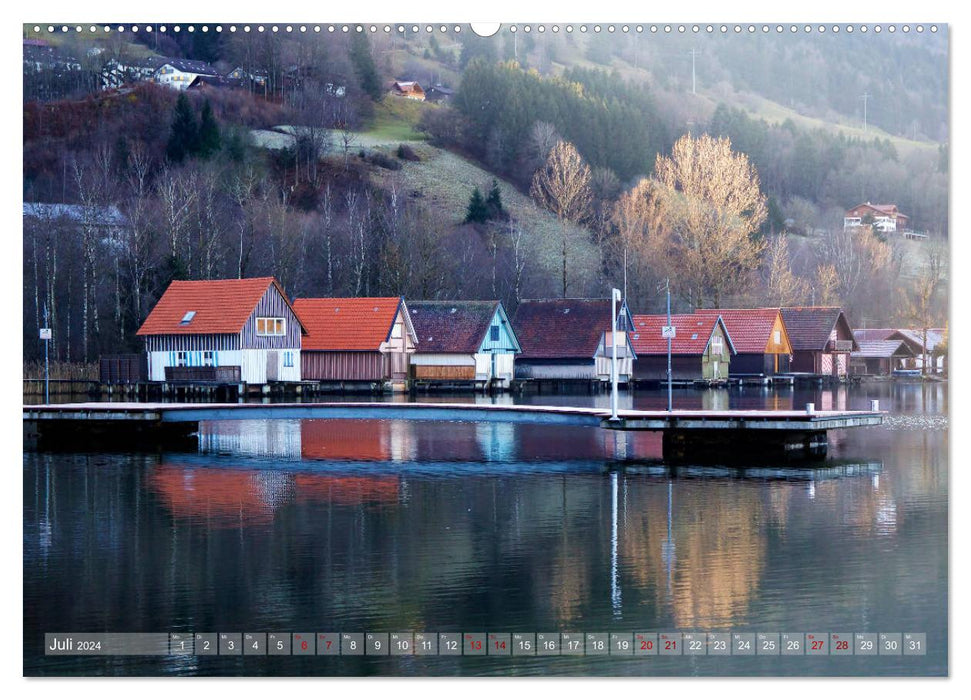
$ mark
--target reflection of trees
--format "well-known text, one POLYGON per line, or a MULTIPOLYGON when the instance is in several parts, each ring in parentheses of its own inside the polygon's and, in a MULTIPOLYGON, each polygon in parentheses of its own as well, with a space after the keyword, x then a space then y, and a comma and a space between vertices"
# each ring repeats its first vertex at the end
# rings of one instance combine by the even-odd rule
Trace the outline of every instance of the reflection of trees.
POLYGON ((671 515, 673 555, 665 558, 668 508, 666 483, 640 483, 631 480, 628 484, 627 523, 621 538, 625 568, 638 586, 646 591, 653 590, 659 604, 670 601, 675 627, 704 629, 728 626, 744 615, 761 579, 766 557, 766 535, 760 523, 763 516, 759 491, 733 482, 724 484, 679 482, 674 483, 671 515))

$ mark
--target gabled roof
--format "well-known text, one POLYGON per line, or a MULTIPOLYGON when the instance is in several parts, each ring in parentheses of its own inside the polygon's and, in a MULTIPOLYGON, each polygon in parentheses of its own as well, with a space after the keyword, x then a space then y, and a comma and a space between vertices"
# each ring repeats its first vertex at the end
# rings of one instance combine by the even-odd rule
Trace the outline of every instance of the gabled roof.
MULTIPOLYGON (((714 318, 720 315, 731 337, 736 353, 765 353, 776 319, 780 314, 780 308, 759 308, 755 309, 697 309, 694 315, 702 315, 714 318)), ((783 320, 783 337, 788 342, 788 337, 783 320)))
MULTIPOLYGON (((524 300, 520 303, 513 321, 522 349, 521 359, 559 359, 575 358, 592 359, 605 332, 611 329, 611 299, 560 299, 524 300)), ((622 304, 617 313, 627 320, 618 324, 618 330, 626 330, 625 324, 630 322, 626 304, 622 304)))
POLYGON ((188 88, 199 88, 207 85, 219 88, 243 88, 247 84, 241 79, 236 79, 215 75, 197 75, 190 84, 188 88))
MULTIPOLYGON (((842 326, 844 335, 852 339, 853 333, 840 307, 791 307, 780 309, 793 351, 824 351, 831 334, 838 324, 842 326)), ((857 343, 854 339, 854 350, 857 343)))
POLYGON ((915 353, 911 350, 905 342, 901 340, 872 340, 872 341, 859 341, 859 350, 852 352, 851 356, 855 358, 871 358, 888 359, 894 357, 914 357, 915 353))
MULTIPOLYGON (((861 344, 865 341, 888 340, 902 340, 916 353, 923 352, 923 330, 917 329, 880 328, 882 329, 854 329, 853 333, 857 342, 861 344)), ((942 342, 945 334, 945 328, 928 328, 927 333, 927 348, 930 352, 938 343, 942 342)))
MULTIPOLYGON (((924 348, 924 337, 923 330, 919 329, 895 329, 895 332, 890 335, 888 339, 894 339, 899 338, 903 340, 908 341, 919 348, 924 348)), ((926 347, 927 351, 931 351, 943 340, 945 332, 942 328, 937 329, 931 328, 927 328, 926 347)))
POLYGON ((908 218, 900 212, 895 204, 873 204, 869 202, 865 202, 852 207, 849 211, 865 207, 872 209, 877 212, 886 216, 895 216, 903 218, 908 218))
POLYGON ((399 310, 403 311, 407 331, 417 345, 417 340, 403 299, 399 297, 377 297, 373 298, 307 298, 294 300, 294 307, 308 331, 308 337, 303 338, 302 351, 378 351, 382 343, 389 340, 394 322, 399 310))
POLYGON ((218 71, 208 63, 204 61, 176 58, 166 58, 160 67, 167 65, 171 66, 182 72, 210 75, 218 75, 218 71))
MULTIPOLYGON (((478 352, 489 331, 493 318, 502 307, 499 301, 411 301, 408 306, 418 340, 418 353, 450 353, 473 354, 478 352)), ((516 337, 511 328, 507 326, 515 343, 516 337)))
POLYGON ((137 332, 138 336, 159 335, 235 334, 240 332, 261 299, 271 285, 275 286, 287 304, 293 310, 282 288, 274 277, 188 281, 173 280, 137 332), (181 323, 189 312, 195 312, 188 323, 181 323))
MULTIPOLYGON (((671 344, 672 355, 702 355, 706 350, 717 325, 720 324, 731 351, 735 351, 730 334, 720 316, 692 314, 672 314, 670 323, 676 327, 676 335, 671 344)), ((631 339, 634 350, 639 355, 655 355, 667 353, 667 340, 661 336, 662 327, 667 325, 667 315, 633 315, 634 327, 631 339)))
POLYGON ((884 328, 874 329, 853 329, 853 333, 855 340, 859 343, 866 341, 871 341, 886 340, 894 333, 896 329, 890 328, 884 328))

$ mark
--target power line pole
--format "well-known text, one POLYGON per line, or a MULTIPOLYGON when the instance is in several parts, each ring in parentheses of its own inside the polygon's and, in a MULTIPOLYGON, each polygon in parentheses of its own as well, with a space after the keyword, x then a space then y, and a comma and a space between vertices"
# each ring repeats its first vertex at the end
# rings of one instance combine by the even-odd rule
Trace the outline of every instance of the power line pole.
POLYGON ((862 97, 863 101, 864 109, 864 132, 868 131, 867 130, 867 101, 869 96, 867 92, 865 92, 862 97))

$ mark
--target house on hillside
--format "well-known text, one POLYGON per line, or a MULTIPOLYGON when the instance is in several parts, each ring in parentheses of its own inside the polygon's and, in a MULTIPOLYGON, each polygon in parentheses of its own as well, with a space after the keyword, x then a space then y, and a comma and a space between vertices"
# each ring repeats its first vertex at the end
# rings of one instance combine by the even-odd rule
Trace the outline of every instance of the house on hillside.
POLYGON ((302 356, 302 375, 305 380, 352 383, 390 383, 395 390, 404 390, 408 376, 410 355, 415 352, 418 341, 404 298, 396 297, 379 298, 311 298, 294 300, 294 307, 307 328, 308 334, 304 340, 302 356))
POLYGON ((730 336, 736 353, 731 360, 730 377, 750 375, 770 376, 789 372, 792 347, 780 308, 757 308, 755 309, 699 309, 694 314, 713 318, 721 317, 730 336))
POLYGON ((411 375, 414 380, 427 382, 472 382, 507 388, 514 377, 514 360, 521 347, 503 306, 499 301, 414 301, 409 304, 409 310, 418 340, 418 349, 411 357, 411 375))
MULTIPOLYGON (((728 380, 732 357, 735 351, 728 329, 720 316, 679 314, 671 316, 671 323, 675 328, 675 335, 671 343, 671 360, 672 380, 685 381, 706 381, 710 383, 719 383, 728 380)), ((634 315, 631 342, 637 357, 634 363, 634 381, 666 381, 668 341, 662 335, 662 328, 668 324, 667 315, 634 315)))
POLYGON ((391 87, 391 94, 400 97, 421 101, 425 101, 426 95, 420 84, 415 81, 395 81, 391 87))
MULTIPOLYGON (((610 381, 611 350, 610 335, 612 324, 612 303, 609 299, 558 299, 522 300, 512 321, 522 348, 521 354, 516 358, 515 375, 517 379, 589 380, 610 381)), ((621 362, 618 370, 620 382, 629 382, 632 370, 631 364, 635 354, 630 344, 629 332, 634 323, 625 301, 618 308, 618 332, 623 334, 623 341, 618 337, 618 345, 624 348, 621 357, 626 356, 626 362, 621 362)))
POLYGON ((425 100, 434 103, 448 103, 453 97, 456 92, 452 89, 440 85, 436 85, 428 88, 425 92, 425 100))
POLYGON ((194 60, 169 58, 153 73, 152 80, 157 83, 178 90, 186 90, 195 79, 200 76, 216 77, 220 74, 215 68, 206 62, 194 60))
POLYGON ((306 332, 278 281, 271 277, 260 278, 189 281, 172 281, 137 332, 145 341, 150 381, 208 381, 257 384, 300 381, 302 338, 306 332))
POLYGON ((899 340, 858 340, 857 345, 858 349, 850 353, 850 370, 854 375, 869 376, 887 376, 892 374, 894 370, 905 369, 905 365, 911 362, 916 358, 912 349, 906 342, 899 340))
POLYGON ((858 230, 863 227, 872 226, 873 230, 883 234, 910 231, 909 217, 900 212, 895 204, 873 204, 866 202, 847 210, 844 219, 844 231, 858 230))
POLYGON ((194 78, 185 90, 202 91, 209 89, 247 89, 247 84, 244 80, 226 78, 221 76, 217 76, 199 75, 194 78))
POLYGON ((265 86, 269 76, 263 71, 253 71, 247 70, 241 66, 236 66, 221 77, 230 80, 241 81, 245 84, 250 83, 261 88, 265 86))
POLYGON ((792 359, 789 371, 846 378, 849 372, 850 353, 859 349, 845 315, 839 307, 791 307, 780 310, 792 347, 792 359))

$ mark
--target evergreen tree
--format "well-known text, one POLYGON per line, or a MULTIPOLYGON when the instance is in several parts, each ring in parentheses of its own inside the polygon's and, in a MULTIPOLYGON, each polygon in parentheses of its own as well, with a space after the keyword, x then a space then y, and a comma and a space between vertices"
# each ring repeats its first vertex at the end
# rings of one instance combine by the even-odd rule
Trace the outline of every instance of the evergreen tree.
POLYGON ((465 223, 485 223, 490 217, 489 209, 477 185, 471 195, 465 219, 465 223))
POLYGON ((350 57, 362 89, 375 101, 379 101, 383 95, 384 90, 372 56, 367 36, 364 32, 356 32, 352 35, 351 42, 350 57))
POLYGON ((186 156, 194 154, 198 150, 199 132, 193 111, 185 94, 180 94, 175 107, 166 152, 167 158, 176 163, 182 162, 186 156))
POLYGON ((491 187, 485 203, 487 211, 488 218, 493 219, 503 217, 505 213, 501 198, 501 194, 497 180, 493 178, 491 187))
POLYGON ((202 108, 200 125, 198 135, 198 145, 197 152, 200 157, 204 158, 208 158, 216 153, 220 150, 221 142, 219 128, 212 111, 209 101, 207 100, 202 108))

